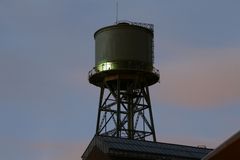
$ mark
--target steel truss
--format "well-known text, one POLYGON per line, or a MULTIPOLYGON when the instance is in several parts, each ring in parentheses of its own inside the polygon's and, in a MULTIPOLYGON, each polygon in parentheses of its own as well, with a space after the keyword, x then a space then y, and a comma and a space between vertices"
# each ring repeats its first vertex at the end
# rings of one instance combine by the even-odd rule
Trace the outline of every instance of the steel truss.
POLYGON ((119 79, 111 81, 105 81, 101 87, 98 113, 96 131, 96 135, 101 135, 106 136, 126 138, 132 139, 156 141, 156 138, 154 126, 150 98, 148 86, 141 86, 141 83, 137 83, 135 80, 129 81, 119 79))

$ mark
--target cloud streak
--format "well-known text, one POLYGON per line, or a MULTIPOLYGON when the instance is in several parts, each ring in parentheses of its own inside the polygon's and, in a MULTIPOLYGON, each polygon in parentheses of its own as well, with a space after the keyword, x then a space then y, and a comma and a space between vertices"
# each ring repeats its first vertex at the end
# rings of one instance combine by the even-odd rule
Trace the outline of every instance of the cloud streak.
POLYGON ((208 148, 215 148, 223 141, 221 140, 216 140, 203 138, 199 138, 193 137, 189 135, 185 136, 181 135, 175 136, 177 135, 173 135, 163 136, 161 135, 159 139, 160 142, 164 142, 176 144, 180 144, 184 145, 195 146, 195 147, 204 145, 205 146, 208 148))
POLYGON ((182 106, 190 106, 194 107, 199 106, 219 106, 226 105, 232 102, 239 102, 240 94, 240 84, 239 86, 240 78, 240 62, 239 64, 240 54, 239 56, 240 49, 236 48, 235 49, 231 48, 232 49, 193 49, 186 51, 190 53, 194 51, 194 55, 200 55, 198 56, 189 56, 184 59, 180 58, 169 63, 168 64, 164 63, 162 64, 160 69, 161 73, 161 84, 159 88, 153 90, 155 96, 156 94, 159 99, 160 97, 160 102, 167 103, 176 104, 182 106))
POLYGON ((81 159, 81 157, 86 147, 86 144, 72 143, 37 143, 33 145, 36 150, 41 150, 45 152, 46 154, 47 155, 43 156, 47 159, 58 160, 67 160, 65 159, 77 160, 81 159), (50 153, 52 154, 47 154, 47 153, 51 152, 50 153))
POLYGON ((82 155, 87 145, 86 144, 88 143, 84 142, 68 142, 70 141, 55 142, 37 141, 33 142, 14 139, 6 139, 2 140, 0 136, 0 141, 3 145, 1 146, 6 146, 2 147, 0 152, 1 154, 1 158, 6 159, 12 158, 13 159, 17 159, 24 157, 28 159, 32 159, 41 160, 45 159, 58 160, 67 160, 65 159, 77 160, 81 159, 81 155, 82 155), (11 154, 14 152, 14 155, 11 154))

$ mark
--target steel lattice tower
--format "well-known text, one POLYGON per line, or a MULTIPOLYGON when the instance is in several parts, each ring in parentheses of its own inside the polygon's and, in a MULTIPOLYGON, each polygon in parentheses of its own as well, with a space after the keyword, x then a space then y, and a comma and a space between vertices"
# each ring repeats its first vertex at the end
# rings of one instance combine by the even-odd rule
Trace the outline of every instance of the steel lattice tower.
POLYGON ((153 25, 149 24, 137 23, 127 22, 129 23, 119 23, 115 25, 102 28, 97 31, 94 36, 95 38, 95 66, 89 73, 89 82, 99 87, 100 87, 100 94, 96 130, 96 135, 108 136, 142 140, 149 140, 156 141, 156 138, 153 119, 151 103, 149 91, 149 86, 154 84, 159 81, 159 71, 153 67, 153 25))

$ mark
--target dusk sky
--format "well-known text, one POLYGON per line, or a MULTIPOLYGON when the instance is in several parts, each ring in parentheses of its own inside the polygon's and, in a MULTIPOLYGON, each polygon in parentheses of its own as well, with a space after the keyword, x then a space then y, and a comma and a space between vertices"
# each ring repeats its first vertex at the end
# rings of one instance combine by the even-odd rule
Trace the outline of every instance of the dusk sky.
MULTIPOLYGON (((94 40, 93 35, 95 31, 102 27, 114 24, 116 17, 116 0, 0 0, 0 159, 5 160, 80 160, 83 152, 95 134, 96 119, 100 89, 88 83, 88 71, 94 67, 94 40)), ((162 142, 182 144, 195 146, 204 145, 210 148, 216 147, 240 129, 240 8, 240 0, 118 0, 119 12, 119 20, 127 20, 154 24, 155 67, 160 70, 161 78, 160 83, 151 86, 150 90, 157 141, 162 142)))

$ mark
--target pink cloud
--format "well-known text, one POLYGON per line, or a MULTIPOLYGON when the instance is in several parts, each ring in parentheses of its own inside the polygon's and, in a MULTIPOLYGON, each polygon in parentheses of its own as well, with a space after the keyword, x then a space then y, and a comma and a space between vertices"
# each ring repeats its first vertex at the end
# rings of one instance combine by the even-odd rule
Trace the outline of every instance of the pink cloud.
POLYGON ((69 145, 68 148, 63 149, 65 150, 62 150, 61 154, 57 155, 52 158, 53 160, 57 159, 55 160, 80 160, 82 155, 85 150, 87 146, 86 144, 78 144, 76 145, 69 145))
POLYGON ((34 150, 42 151, 44 157, 47 159, 58 160, 64 160, 68 159, 75 160, 80 160, 82 155, 85 150, 87 146, 87 142, 78 143, 66 142, 52 142, 54 143, 46 142, 42 142, 38 143, 32 143, 28 145, 34 150), (44 156, 44 153, 48 153, 49 154, 45 154, 44 156))
POLYGON ((186 52, 198 53, 199 56, 192 57, 190 56, 182 58, 175 60, 171 63, 162 63, 160 66, 161 78, 161 82, 160 87, 156 87, 153 90, 154 97, 159 99, 160 102, 167 103, 172 103, 184 106, 217 106, 234 102, 239 101, 240 97, 240 61, 240 49, 229 49, 215 50, 211 49, 207 50, 201 50, 191 49, 186 52))
POLYGON ((53 142, 45 141, 28 141, 20 139, 8 138, 4 137, 0 137, 0 143, 3 147, 4 146, 2 153, 7 157, 13 154, 13 156, 24 156, 27 160, 30 156, 32 160, 33 159, 40 160, 44 159, 59 160, 80 160, 82 155, 86 148, 89 142, 84 140, 85 141, 80 142, 78 141, 74 142, 70 141, 57 141, 53 142))
POLYGON ((206 146, 208 148, 215 148, 224 140, 220 139, 212 139, 204 137, 205 138, 201 138, 188 135, 181 135, 175 136, 177 135, 171 135, 165 136, 161 135, 159 139, 159 142, 164 142, 168 143, 179 144, 191 146, 196 146, 194 147, 201 146, 206 146))
POLYGON ((68 159, 75 160, 81 160, 82 158, 81 159, 82 153, 80 152, 83 152, 76 149, 75 149, 73 150, 72 150, 68 152, 67 152, 63 155, 55 159, 58 160, 64 160, 68 159))

